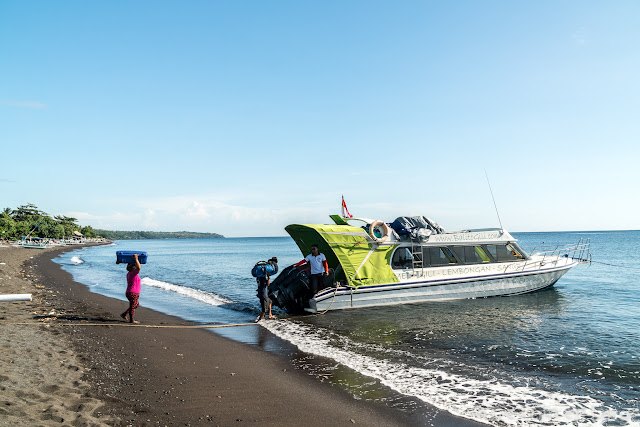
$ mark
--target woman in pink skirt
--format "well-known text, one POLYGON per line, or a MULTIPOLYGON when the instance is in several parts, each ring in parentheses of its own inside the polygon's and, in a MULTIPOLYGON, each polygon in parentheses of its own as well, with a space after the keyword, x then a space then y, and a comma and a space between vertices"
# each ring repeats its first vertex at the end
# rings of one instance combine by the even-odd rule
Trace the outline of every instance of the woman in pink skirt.
POLYGON ((127 266, 127 282, 126 297, 129 302, 129 307, 125 312, 120 315, 125 321, 128 313, 130 318, 130 323, 140 323, 134 320, 134 315, 135 309, 139 307, 139 297, 141 289, 141 281, 139 274, 141 267, 137 254, 133 254, 135 263, 129 263, 127 266))

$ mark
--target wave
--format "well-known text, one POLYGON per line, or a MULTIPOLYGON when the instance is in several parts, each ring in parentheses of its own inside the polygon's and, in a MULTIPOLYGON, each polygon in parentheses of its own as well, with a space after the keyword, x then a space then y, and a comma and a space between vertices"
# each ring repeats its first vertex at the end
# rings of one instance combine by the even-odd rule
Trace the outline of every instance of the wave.
POLYGON ((141 279, 141 283, 144 285, 161 289, 172 292, 192 298, 211 305, 217 306, 232 303, 232 301, 216 294, 196 289, 170 283, 164 282, 146 277, 141 279))
POLYGON ((84 263, 84 259, 83 261, 79 256, 73 256, 70 258, 70 262, 77 265, 84 263))
POLYGON ((493 425, 525 426, 538 425, 637 425, 640 413, 637 409, 619 410, 606 406, 603 402, 588 396, 580 396, 545 390, 531 386, 517 386, 505 383, 495 378, 481 380, 450 373, 437 368, 414 367, 401 363, 378 359, 346 349, 356 349, 361 345, 329 331, 291 321, 263 321, 265 328, 279 337, 292 343, 302 351, 332 359, 362 374, 378 379, 381 383, 402 394, 412 396, 461 417, 493 425), (335 347, 337 342, 341 342, 341 347, 335 347))

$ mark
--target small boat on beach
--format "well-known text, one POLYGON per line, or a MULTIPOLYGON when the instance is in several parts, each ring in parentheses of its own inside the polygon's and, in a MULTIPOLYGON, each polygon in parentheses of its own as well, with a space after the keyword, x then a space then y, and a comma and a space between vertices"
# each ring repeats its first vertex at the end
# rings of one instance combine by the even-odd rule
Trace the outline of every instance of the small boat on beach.
POLYGON ((292 224, 285 228, 305 256, 311 253, 311 245, 317 244, 320 252, 325 254, 330 271, 324 278, 324 287, 312 296, 309 281, 309 266, 291 266, 284 269, 272 282, 269 288, 270 297, 275 305, 293 312, 304 310, 313 313, 342 309, 424 302, 514 295, 532 292, 552 286, 572 267, 590 261, 590 241, 582 239, 576 244, 563 247, 542 248, 531 255, 518 245, 517 240, 505 230, 499 228, 477 229, 448 232, 426 217, 400 217, 391 223, 375 220, 342 217, 332 214, 333 224, 292 224))
POLYGON ((18 243, 18 246, 25 248, 34 249, 45 249, 50 247, 51 245, 49 241, 45 239, 37 238, 33 238, 28 240, 24 239, 18 243))

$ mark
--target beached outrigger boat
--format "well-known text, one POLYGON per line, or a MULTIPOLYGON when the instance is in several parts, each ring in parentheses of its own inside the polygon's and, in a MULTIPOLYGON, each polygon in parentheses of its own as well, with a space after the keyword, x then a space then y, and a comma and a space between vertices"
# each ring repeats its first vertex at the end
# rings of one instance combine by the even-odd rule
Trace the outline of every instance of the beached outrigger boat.
POLYGON ((286 268, 274 279, 269 289, 270 297, 275 305, 293 311, 319 312, 338 309, 522 294, 552 286, 573 266, 590 261, 589 240, 581 240, 575 245, 528 254, 519 246, 515 238, 504 229, 483 229, 446 232, 437 224, 425 217, 401 217, 390 223, 332 215, 335 224, 293 224, 285 228, 305 256, 311 252, 311 245, 316 244, 327 259, 330 270, 323 287, 314 295, 310 295, 308 268, 292 266, 286 268))
POLYGON ((35 249, 45 249, 50 247, 50 244, 48 240, 40 238, 33 238, 29 240, 25 239, 24 239, 18 243, 18 246, 20 246, 24 248, 35 249))

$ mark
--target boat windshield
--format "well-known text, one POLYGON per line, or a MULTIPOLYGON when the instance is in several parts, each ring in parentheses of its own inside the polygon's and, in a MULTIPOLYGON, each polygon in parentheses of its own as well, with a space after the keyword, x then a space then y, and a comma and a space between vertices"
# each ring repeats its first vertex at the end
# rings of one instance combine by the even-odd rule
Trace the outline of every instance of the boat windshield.
POLYGON ((504 245, 486 245, 486 247, 489 252, 497 262, 515 261, 524 259, 524 255, 517 249, 515 245, 509 244, 504 245))

